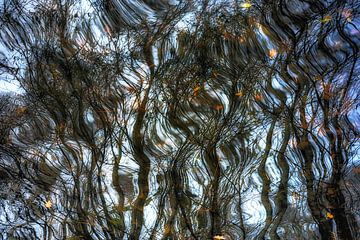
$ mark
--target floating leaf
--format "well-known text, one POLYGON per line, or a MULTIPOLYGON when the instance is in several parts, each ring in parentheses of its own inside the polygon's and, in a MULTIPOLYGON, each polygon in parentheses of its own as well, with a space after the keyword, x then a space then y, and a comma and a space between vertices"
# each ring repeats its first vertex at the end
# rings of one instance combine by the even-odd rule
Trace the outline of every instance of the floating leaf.
POLYGON ((317 81, 321 81, 323 79, 322 76, 318 75, 317 76, 316 75, 314 79, 317 81))
POLYGON ((198 95, 200 90, 201 90, 201 87, 200 86, 196 86, 193 90, 193 95, 196 96, 198 95))
POLYGON ((240 97, 242 97, 244 95, 242 91, 237 91, 239 92, 235 93, 235 96, 240 97))
POLYGON ((51 208, 52 207, 52 203, 51 200, 49 200, 45 202, 45 207, 47 208, 51 208))
POLYGON ((330 22, 332 18, 330 15, 326 15, 320 22, 325 23, 330 22))
POLYGON ((275 49, 270 49, 269 52, 269 54, 268 54, 270 58, 275 58, 277 55, 277 50, 275 49))
POLYGON ((255 100, 259 101, 263 99, 263 96, 262 95, 258 93, 259 94, 257 94, 254 96, 255 100))
POLYGON ((232 34, 227 31, 224 31, 223 34, 224 38, 227 39, 228 39, 232 38, 232 34))
POLYGON ((328 219, 333 219, 334 217, 334 215, 329 212, 328 213, 327 211, 326 216, 328 219))
POLYGON ((244 2, 246 3, 243 3, 240 5, 241 7, 246 9, 251 7, 252 5, 252 4, 248 2, 244 2))
POLYGON ((217 235, 212 238, 215 240, 225 240, 225 237, 224 237, 220 235, 217 235))
POLYGON ((245 38, 243 36, 239 36, 238 39, 239 42, 241 43, 245 42, 245 38))
POLYGON ((214 109, 218 111, 223 109, 224 108, 222 104, 218 104, 214 106, 214 109))
POLYGON ((26 107, 20 107, 16 109, 16 114, 18 115, 22 115, 28 111, 26 107))
POLYGON ((165 224, 164 229, 164 234, 167 235, 171 234, 171 226, 169 224, 165 224))

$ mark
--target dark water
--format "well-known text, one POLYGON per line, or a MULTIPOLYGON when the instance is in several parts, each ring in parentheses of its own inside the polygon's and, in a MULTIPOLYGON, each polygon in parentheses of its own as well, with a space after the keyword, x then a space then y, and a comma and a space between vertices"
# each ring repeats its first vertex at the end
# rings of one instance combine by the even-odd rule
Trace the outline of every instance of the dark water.
POLYGON ((0 232, 2 239, 250 239, 360 239, 360 219, 359 90, 360 0, 315 1, 307 0, 220 1, 198 0, 194 1, 140 0, 2 0, 0 4, 0 232))

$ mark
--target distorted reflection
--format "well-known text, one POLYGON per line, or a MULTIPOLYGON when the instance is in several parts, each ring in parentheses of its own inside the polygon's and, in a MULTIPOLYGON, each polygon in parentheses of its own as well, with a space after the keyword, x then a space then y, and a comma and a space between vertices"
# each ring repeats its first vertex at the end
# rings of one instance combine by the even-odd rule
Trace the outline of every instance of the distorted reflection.
POLYGON ((4 239, 212 239, 216 240, 267 239, 360 239, 360 175, 359 134, 360 130, 359 87, 360 66, 358 62, 360 39, 359 0, 332 0, 326 1, 298 0, 204 1, 172 0, 0 0, 0 236, 4 239))

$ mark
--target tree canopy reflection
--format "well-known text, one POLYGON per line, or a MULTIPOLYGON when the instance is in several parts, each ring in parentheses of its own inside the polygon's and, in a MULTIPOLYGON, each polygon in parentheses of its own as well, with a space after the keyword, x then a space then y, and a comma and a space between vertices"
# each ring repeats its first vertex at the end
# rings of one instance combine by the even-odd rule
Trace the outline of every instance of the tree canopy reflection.
POLYGON ((359 199, 359 67, 358 61, 360 37, 359 22, 359 1, 282 1, 239 1, 101 0, 97 1, 77 0, 7 0, 0 3, 0 80, 19 83, 21 89, 17 93, 2 92, 0 96, 0 233, 3 239, 359 239, 360 210, 359 199))

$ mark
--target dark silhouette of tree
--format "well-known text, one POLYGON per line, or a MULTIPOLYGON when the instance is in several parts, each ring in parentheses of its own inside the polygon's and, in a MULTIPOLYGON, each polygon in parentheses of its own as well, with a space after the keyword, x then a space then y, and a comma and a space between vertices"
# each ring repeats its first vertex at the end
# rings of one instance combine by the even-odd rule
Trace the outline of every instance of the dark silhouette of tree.
POLYGON ((3 239, 359 239, 359 234, 359 101, 358 82, 359 28, 359 1, 207 1, 133 1, 123 0, 83 1, 39 0, 21 1, 9 0, 0 4, 0 81, 12 81, 21 85, 18 93, 3 93, 0 97, 0 231, 3 239))

